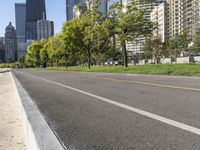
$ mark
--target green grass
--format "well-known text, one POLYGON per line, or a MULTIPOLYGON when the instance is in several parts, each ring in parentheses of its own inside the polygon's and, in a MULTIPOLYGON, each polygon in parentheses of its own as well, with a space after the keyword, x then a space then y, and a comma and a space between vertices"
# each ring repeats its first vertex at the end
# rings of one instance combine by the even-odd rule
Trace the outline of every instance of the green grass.
POLYGON ((0 64, 0 68, 12 68, 16 65, 13 63, 3 63, 5 64, 0 64))
POLYGON ((134 66, 130 66, 127 68, 126 68, 122 66, 92 66, 91 69, 88 69, 85 65, 84 67, 82 66, 69 67, 65 68, 66 67, 48 67, 47 70, 51 70, 68 71, 87 72, 97 72, 116 73, 121 73, 140 74, 159 75, 170 75, 195 76, 200 76, 200 64, 160 64, 156 65, 150 65, 134 66))

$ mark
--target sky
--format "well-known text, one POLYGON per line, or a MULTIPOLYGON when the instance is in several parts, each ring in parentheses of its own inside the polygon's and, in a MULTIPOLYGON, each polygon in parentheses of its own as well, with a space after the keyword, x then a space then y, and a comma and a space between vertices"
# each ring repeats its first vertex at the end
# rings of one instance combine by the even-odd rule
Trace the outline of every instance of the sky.
MULTIPOLYGON (((66 18, 65 7, 65 0, 46 0, 46 4, 47 18, 49 20, 54 21, 55 31, 55 33, 59 33, 61 31, 62 25, 66 18)), ((15 3, 22 3, 27 1, 25 0, 1 0, 0 5, 0 36, 4 36, 6 26, 9 24, 10 20, 15 27, 15 3)))

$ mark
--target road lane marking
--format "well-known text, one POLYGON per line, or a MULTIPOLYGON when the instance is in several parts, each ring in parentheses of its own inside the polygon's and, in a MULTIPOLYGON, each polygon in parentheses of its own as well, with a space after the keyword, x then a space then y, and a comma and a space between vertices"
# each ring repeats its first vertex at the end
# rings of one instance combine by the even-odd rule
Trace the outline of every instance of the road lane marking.
POLYGON ((199 88, 185 87, 170 85, 166 84, 154 83, 146 82, 131 80, 126 80, 114 78, 108 77, 96 77, 90 76, 89 78, 101 79, 115 81, 127 83, 131 83, 143 85, 153 86, 165 88, 179 89, 183 90, 192 91, 200 91, 200 90, 199 88))
POLYGON ((200 135, 200 129, 183 123, 178 122, 174 120, 163 117, 159 115, 154 114, 128 105, 117 102, 113 100, 102 97, 88 92, 84 91, 80 89, 75 88, 53 81, 43 78, 28 74, 29 73, 23 73, 33 78, 45 81, 49 83, 50 83, 66 88, 79 93, 83 94, 108 103, 119 107, 136 113, 149 118, 156 120, 161 122, 178 128, 195 134, 200 135))

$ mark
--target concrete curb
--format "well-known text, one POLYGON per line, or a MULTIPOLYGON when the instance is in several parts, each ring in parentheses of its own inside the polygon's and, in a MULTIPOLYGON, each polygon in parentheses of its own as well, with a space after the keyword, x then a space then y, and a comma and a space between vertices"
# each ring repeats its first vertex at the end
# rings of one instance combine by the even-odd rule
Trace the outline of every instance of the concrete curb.
POLYGON ((15 86, 15 89, 19 105, 21 110, 23 122, 25 137, 26 142, 28 150, 65 150, 64 146, 57 137, 47 122, 46 122, 44 117, 40 112, 38 108, 34 102, 32 101, 30 97, 25 90, 13 73, 14 72, 11 72, 12 76, 12 79, 15 86))

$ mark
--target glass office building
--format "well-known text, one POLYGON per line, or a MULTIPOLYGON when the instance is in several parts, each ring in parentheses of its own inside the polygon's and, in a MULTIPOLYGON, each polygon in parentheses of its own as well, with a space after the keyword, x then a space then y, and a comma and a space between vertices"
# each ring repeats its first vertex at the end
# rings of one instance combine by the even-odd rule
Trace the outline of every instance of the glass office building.
POLYGON ((26 41, 27 41, 37 40, 37 21, 42 19, 46 19, 46 15, 45 0, 26 0, 26 41))

